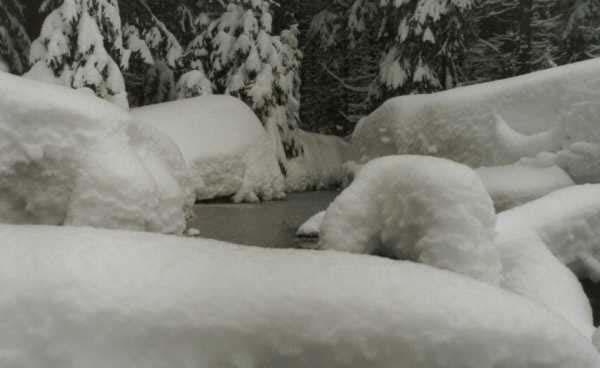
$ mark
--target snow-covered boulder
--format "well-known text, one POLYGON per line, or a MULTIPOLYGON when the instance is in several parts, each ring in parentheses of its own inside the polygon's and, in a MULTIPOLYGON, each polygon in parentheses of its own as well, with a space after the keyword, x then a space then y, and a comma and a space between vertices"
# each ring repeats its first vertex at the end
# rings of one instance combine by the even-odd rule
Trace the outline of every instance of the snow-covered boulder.
POLYGON ((183 168, 184 162, 176 147, 168 138, 132 122, 129 113, 88 93, 37 82, 0 73, 0 222, 16 223, 82 225, 175 233, 181 233, 185 228, 185 209, 191 202, 183 168))
POLYGON ((557 151, 563 143, 581 140, 600 141, 600 103, 600 58, 588 61, 567 65, 508 79, 458 88, 434 94, 403 96, 391 99, 359 123, 352 137, 353 148, 361 162, 391 154, 423 154, 448 158, 474 167, 503 165, 513 163, 521 157, 534 155, 543 151, 557 151))
POLYGON ((596 281, 600 281, 600 184, 590 184, 570 187, 549 194, 539 199, 499 214, 497 228, 498 233, 517 234, 531 232, 537 235, 548 247, 555 256, 581 277, 588 277, 596 281))
POLYGON ((327 210, 320 229, 321 237, 320 248, 358 253, 380 254, 399 259, 408 259, 465 274, 492 283, 499 282, 501 267, 499 257, 493 245, 495 214, 493 203, 478 176, 468 167, 448 160, 423 156, 388 156, 370 162, 360 169, 353 183, 337 197, 327 210))
POLYGON ((274 147, 257 117, 243 102, 230 96, 212 95, 159 104, 133 109, 132 113, 136 119, 159 130, 171 138, 179 147, 191 171, 192 182, 197 199, 201 200, 232 196, 236 202, 278 199, 285 196, 284 180, 276 158, 274 147))
POLYGON ((302 225, 298 228, 296 235, 300 237, 304 237, 317 238, 320 236, 320 228, 326 213, 326 211, 321 211, 310 218, 302 225))
POLYGON ((417 264, 340 253, 275 250, 235 246, 208 240, 179 238, 143 233, 87 229, 0 225, 0 311, 4 317, 0 334, 0 365, 10 367, 46 368, 55 366, 128 368, 188 367, 368 367, 443 368, 452 367, 587 368, 600 366, 600 357, 590 342, 561 318, 525 298, 452 273, 417 264))
POLYGON ((537 165, 522 163, 511 164, 513 165, 479 168, 476 171, 493 200, 497 212, 509 209, 539 198, 554 191, 574 185, 573 181, 562 169, 555 165, 537 165))
POLYGON ((297 130, 295 134, 297 139, 302 147, 303 153, 298 157, 287 160, 286 187, 288 192, 303 191, 313 189, 323 189, 336 187, 341 185, 345 174, 343 166, 349 156, 349 144, 341 138, 297 130))

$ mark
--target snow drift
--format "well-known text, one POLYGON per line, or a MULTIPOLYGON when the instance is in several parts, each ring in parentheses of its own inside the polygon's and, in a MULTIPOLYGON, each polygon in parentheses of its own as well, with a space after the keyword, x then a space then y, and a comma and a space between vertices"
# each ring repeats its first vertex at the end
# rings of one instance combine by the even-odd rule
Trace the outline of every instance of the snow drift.
POLYGON ((587 141, 600 141, 600 130, 598 126, 600 115, 600 58, 503 80, 459 88, 433 94, 404 96, 391 99, 358 124, 352 139, 353 147, 362 163, 377 157, 393 154, 423 154, 448 158, 474 167, 510 164, 524 156, 531 156, 544 151, 557 151, 566 142, 587 141))
POLYGON ((208 240, 196 240, 141 233, 87 229, 0 225, 0 310, 5 318, 0 333, 0 365, 44 368, 55 366, 128 368, 133 367, 212 367, 235 366, 260 367, 389 367, 422 368, 470 367, 553 368, 587 368, 600 366, 600 357, 590 342, 559 317, 521 297, 452 273, 417 264, 339 253, 275 250, 235 246, 208 240))
POLYGON ((408 259, 465 274, 492 283, 498 283, 501 270, 500 260, 493 244, 495 217, 493 203, 478 176, 468 167, 448 160, 422 156, 388 156, 370 162, 360 169, 352 185, 339 195, 327 210, 321 226, 321 248, 355 253, 380 254, 399 259, 408 259))
POLYGON ((596 281, 600 280, 600 184, 589 184, 566 188, 552 193, 539 199, 499 214, 497 228, 500 233, 516 234, 531 232, 535 234, 545 243, 555 256, 581 277, 588 277, 596 281))
POLYGON ((343 166, 349 156, 349 144, 342 139, 338 137, 319 134, 297 130, 295 137, 303 148, 303 152, 299 157, 288 159, 286 167, 287 171, 286 180, 286 185, 287 191, 293 192, 311 190, 317 189, 317 190, 337 187, 341 185, 345 174, 343 166))
POLYGON ((567 187, 574 185, 573 181, 562 169, 555 165, 528 164, 524 162, 520 162, 515 164, 495 167, 483 167, 476 170, 476 171, 493 200, 495 207, 498 212, 506 210, 539 198, 552 192, 567 187))
POLYGON ((0 222, 16 223, 82 225, 175 233, 181 233, 185 227, 185 210, 191 199, 181 155, 172 142, 158 133, 133 123, 128 112, 85 92, 37 82, 0 73, 0 222))
POLYGON ((191 176, 197 199, 201 200, 232 196, 236 202, 277 199, 285 196, 284 180, 276 158, 274 147, 257 117, 242 101, 228 96, 211 95, 133 109, 132 113, 138 120, 155 128, 170 137, 179 147, 191 171, 191 176))

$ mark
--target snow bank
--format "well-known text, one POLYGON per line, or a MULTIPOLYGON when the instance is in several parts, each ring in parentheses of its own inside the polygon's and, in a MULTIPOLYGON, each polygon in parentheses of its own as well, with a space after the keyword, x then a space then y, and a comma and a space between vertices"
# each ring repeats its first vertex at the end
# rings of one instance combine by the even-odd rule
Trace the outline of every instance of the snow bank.
POLYGON ((590 184, 571 187, 554 192, 539 199, 499 214, 497 227, 498 233, 515 234, 531 232, 537 235, 548 247, 555 256, 581 277, 588 277, 596 281, 600 280, 600 184, 590 184))
POLYGON ((509 209, 539 198, 556 190, 574 185, 573 180, 560 168, 554 165, 548 166, 530 165, 523 163, 518 163, 510 165, 495 167, 486 167, 477 169, 476 171, 493 200, 497 212, 509 209))
POLYGON ((274 149, 258 118, 244 103, 232 97, 212 95, 143 107, 132 110, 132 114, 140 121, 153 127, 170 137, 179 147, 191 171, 192 181, 197 199, 203 200, 218 197, 233 196, 235 201, 256 201, 260 199, 268 200, 285 197, 284 181, 276 159, 274 149))
POLYGON ((423 156, 388 156, 370 162, 359 170, 353 183, 335 199, 328 209, 321 226, 321 248, 355 253, 380 254, 400 259, 408 259, 469 275, 481 280, 498 283, 501 270, 500 260, 493 245, 495 213, 492 201, 478 176, 466 166, 443 159, 423 156))
POLYGON ((600 113, 600 59, 595 59, 504 80, 458 88, 434 94, 404 96, 390 99, 357 126, 351 141, 362 163, 377 157, 393 154, 416 154, 433 155, 448 158, 475 167, 511 164, 524 155, 529 156, 544 151, 556 151, 562 143, 583 140, 600 142, 600 130, 598 126, 600 113))
POLYGON ((181 171, 183 161, 176 147, 164 137, 143 127, 136 127, 127 112, 90 94, 58 86, 45 84, 0 73, 0 221, 9 223, 66 224, 179 233, 185 229, 185 207, 190 203, 184 175, 181 171))
POLYGON ((0 334, 0 365, 39 368, 56 365, 79 367, 221 367, 225 366, 274 367, 385 367, 440 368, 444 367, 585 368, 600 366, 600 358, 591 343, 562 319, 524 298, 455 274, 416 264, 338 253, 274 250, 234 246, 207 240, 188 239, 148 234, 86 229, 0 225, 0 310, 5 317, 0 334))
POLYGON ((506 231, 502 230, 495 241, 496 246, 501 257, 503 271, 501 287, 507 290, 517 293, 541 304, 564 318, 583 335, 591 339, 595 329, 593 323, 592 311, 589 300, 576 276, 555 257, 536 233, 529 231, 506 231))
POLYGON ((349 155, 349 144, 342 139, 338 137, 319 134, 297 130, 296 137, 303 149, 303 154, 296 158, 291 159, 287 161, 287 165, 286 186, 288 191, 304 191, 312 189, 323 189, 336 187, 342 184, 345 172, 343 165, 346 161, 349 155))

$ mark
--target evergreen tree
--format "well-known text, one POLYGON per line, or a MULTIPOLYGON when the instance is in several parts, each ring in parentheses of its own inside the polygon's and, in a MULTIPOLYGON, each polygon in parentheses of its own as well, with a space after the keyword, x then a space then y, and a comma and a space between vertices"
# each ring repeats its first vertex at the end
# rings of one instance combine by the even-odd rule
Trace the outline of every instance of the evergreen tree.
POLYGON ((0 64, 5 64, 4 68, 0 67, 15 74, 22 74, 28 69, 29 63, 29 50, 31 42, 23 25, 24 19, 23 6, 16 0, 0 0, 0 64))
MULTIPOLYGON (((184 64, 193 70, 199 71, 212 82, 215 93, 224 93, 238 97, 244 101, 255 111, 274 141, 283 173, 285 173, 287 159, 298 156, 303 152, 295 137, 297 122, 298 89, 297 84, 300 53, 298 47, 295 29, 282 32, 282 37, 272 35, 272 27, 271 0, 230 0, 224 13, 210 24, 205 32, 192 41, 183 59, 184 64)), ((203 78, 198 78, 200 84, 206 83, 203 78)))
POLYGON ((183 49, 174 35, 154 13, 144 0, 132 0, 124 8, 123 16, 128 30, 126 43, 138 45, 134 48, 141 52, 134 64, 134 68, 130 69, 126 76, 128 89, 132 94, 130 101, 132 105, 137 106, 170 101, 176 99, 175 79, 179 60, 183 53, 183 49), (152 58, 146 57, 141 54, 149 52, 152 58))
POLYGON ((568 63, 583 60, 600 56, 600 0, 572 0, 568 10, 565 29, 563 36, 558 59, 560 63, 568 63))
POLYGON ((42 4, 41 11, 49 13, 45 20, 39 37, 32 43, 30 59, 33 68, 27 75, 31 78, 44 80, 64 84, 73 88, 89 88, 97 95, 124 107, 128 106, 124 82, 120 68, 126 69, 129 59, 129 51, 123 48, 118 4, 112 0, 47 0, 42 4))

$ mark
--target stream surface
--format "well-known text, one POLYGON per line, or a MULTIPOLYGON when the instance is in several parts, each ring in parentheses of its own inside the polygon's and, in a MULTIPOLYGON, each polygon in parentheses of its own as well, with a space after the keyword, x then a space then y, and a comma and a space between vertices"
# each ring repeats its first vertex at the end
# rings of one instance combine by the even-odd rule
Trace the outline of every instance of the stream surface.
POLYGON ((321 191, 317 192, 297 193, 287 195, 286 200, 251 204, 217 203, 205 203, 197 204, 194 208, 194 217, 190 223, 190 228, 199 229, 201 237, 248 245, 275 248, 298 248, 302 242, 309 241, 296 238, 296 231, 304 222, 317 213, 326 209, 339 193, 334 191, 321 191))

